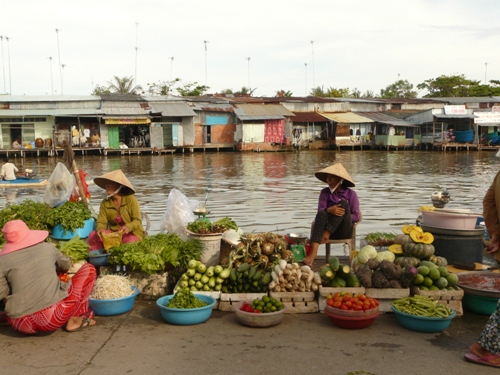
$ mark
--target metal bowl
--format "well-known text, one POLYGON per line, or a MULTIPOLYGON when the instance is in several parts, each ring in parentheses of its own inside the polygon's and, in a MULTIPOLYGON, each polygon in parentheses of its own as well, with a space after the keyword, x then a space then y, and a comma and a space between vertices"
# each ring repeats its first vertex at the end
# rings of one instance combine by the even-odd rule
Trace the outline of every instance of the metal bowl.
POLYGON ((459 279, 456 285, 463 289, 465 295, 470 294, 468 295, 480 296, 488 298, 493 298, 500 299, 500 273, 484 271, 471 271, 469 272, 464 272, 457 274, 459 279))
POLYGON ((304 241, 307 239, 307 235, 302 233, 290 233, 287 235, 290 240, 298 242, 300 241, 304 241))

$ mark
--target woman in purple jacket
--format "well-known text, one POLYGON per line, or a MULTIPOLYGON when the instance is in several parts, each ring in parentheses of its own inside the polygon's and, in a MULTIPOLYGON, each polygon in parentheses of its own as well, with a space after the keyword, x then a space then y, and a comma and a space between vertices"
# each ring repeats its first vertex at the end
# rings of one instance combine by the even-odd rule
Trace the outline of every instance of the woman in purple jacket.
POLYGON ((360 216, 359 201, 356 192, 349 188, 355 186, 353 181, 341 163, 337 163, 315 173, 315 176, 320 180, 327 183, 328 187, 322 189, 319 198, 318 205, 318 209, 311 235, 311 250, 304 260, 304 264, 312 266, 316 257, 319 245, 327 242, 331 239, 351 238, 354 224, 359 221, 360 216))

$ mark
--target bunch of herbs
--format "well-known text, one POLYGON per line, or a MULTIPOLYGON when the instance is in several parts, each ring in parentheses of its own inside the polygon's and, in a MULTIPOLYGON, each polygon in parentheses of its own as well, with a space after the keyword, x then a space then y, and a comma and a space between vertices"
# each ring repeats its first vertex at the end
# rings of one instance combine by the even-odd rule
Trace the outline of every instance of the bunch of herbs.
POLYGON ((64 232, 69 231, 75 231, 76 229, 84 227, 86 221, 92 217, 92 213, 85 203, 81 202, 74 202, 68 201, 62 205, 51 210, 48 214, 46 219, 48 226, 53 227, 59 225, 63 228, 64 232))
POLYGON ((201 242, 195 239, 189 239, 184 241, 176 234, 170 233, 168 234, 158 234, 145 237, 143 240, 131 243, 123 243, 119 246, 110 249, 110 263, 117 264, 129 265, 135 270, 141 270, 149 274, 152 274, 163 271, 167 265, 171 265, 175 267, 186 267, 190 260, 195 259, 199 259, 203 250, 201 242))

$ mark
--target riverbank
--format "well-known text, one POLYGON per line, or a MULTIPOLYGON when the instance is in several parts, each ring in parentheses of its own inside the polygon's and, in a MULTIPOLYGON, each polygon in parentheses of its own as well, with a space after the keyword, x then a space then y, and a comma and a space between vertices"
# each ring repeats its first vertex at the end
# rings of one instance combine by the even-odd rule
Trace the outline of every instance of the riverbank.
POLYGON ((462 318, 455 318, 448 329, 441 333, 421 333, 410 331, 400 326, 393 313, 381 314, 370 327, 360 330, 346 330, 334 326, 323 313, 286 314, 282 323, 275 327, 259 329, 239 325, 233 312, 214 311, 210 319, 203 324, 191 326, 175 326, 164 323, 155 302, 138 300, 133 309, 126 314, 108 317, 96 317, 97 325, 71 334, 60 329, 52 334, 26 336, 16 333, 10 326, 0 326, 0 372, 8 374, 52 375, 132 374, 257 374, 261 373, 286 374, 312 373, 321 374, 375 374, 380 375, 395 374, 445 374, 468 375, 472 373, 497 374, 496 369, 469 363, 462 359, 469 347, 478 337, 489 317, 466 311, 462 318))

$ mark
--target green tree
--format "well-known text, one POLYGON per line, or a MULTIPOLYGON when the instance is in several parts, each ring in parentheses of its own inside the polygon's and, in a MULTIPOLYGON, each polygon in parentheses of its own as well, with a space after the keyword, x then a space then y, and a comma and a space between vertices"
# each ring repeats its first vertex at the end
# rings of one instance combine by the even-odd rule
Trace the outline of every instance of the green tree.
POLYGON ((292 97, 293 95, 294 94, 290 91, 288 90, 284 90, 283 89, 276 91, 275 96, 276 97, 292 97))
POLYGON ((225 89, 221 91, 221 94, 232 95, 239 95, 243 96, 247 95, 252 96, 253 92, 257 89, 252 89, 245 86, 244 86, 240 89, 242 90, 234 91, 230 89, 225 89))
POLYGON ((413 90, 413 84, 411 84, 406 80, 399 80, 394 83, 388 86, 384 89, 381 89, 380 96, 382 98, 417 98, 417 92, 413 90))
POLYGON ((326 92, 326 96, 329 97, 342 97, 346 98, 350 96, 350 93, 349 88, 337 88, 329 87, 326 92))
POLYGON ((148 88, 147 92, 151 95, 167 95, 173 92, 173 87, 176 83, 180 81, 180 80, 181 79, 177 78, 171 81, 161 81, 157 83, 150 84, 150 83, 147 84, 148 88))
POLYGON ((209 87, 205 85, 200 85, 196 82, 191 82, 184 84, 184 86, 176 89, 181 96, 200 96, 204 94, 210 87, 209 87))
POLYGON ((359 89, 355 88, 356 89, 353 89, 349 95, 349 97, 354 98, 361 98, 361 94, 362 95, 359 89))
POLYGON ((364 98, 375 98, 376 96, 372 90, 366 90, 365 93, 363 93, 361 97, 364 98))
POLYGON ((417 85, 417 88, 423 90, 427 90, 428 94, 423 97, 466 97, 471 96, 471 86, 479 86, 480 81, 469 80, 463 75, 452 75, 450 76, 442 75, 437 78, 425 80, 424 82, 417 85))
POLYGON ((96 85, 91 95, 98 95, 107 94, 111 94, 109 87, 105 86, 96 85))
POLYGON ((310 96, 321 97, 326 97, 328 96, 325 92, 323 88, 323 86, 319 86, 315 88, 312 88, 310 91, 310 96))
POLYGON ((111 93, 120 94, 139 94, 142 89, 140 85, 133 86, 133 80, 132 76, 126 77, 122 77, 114 76, 112 81, 108 81, 109 87, 111 93))

